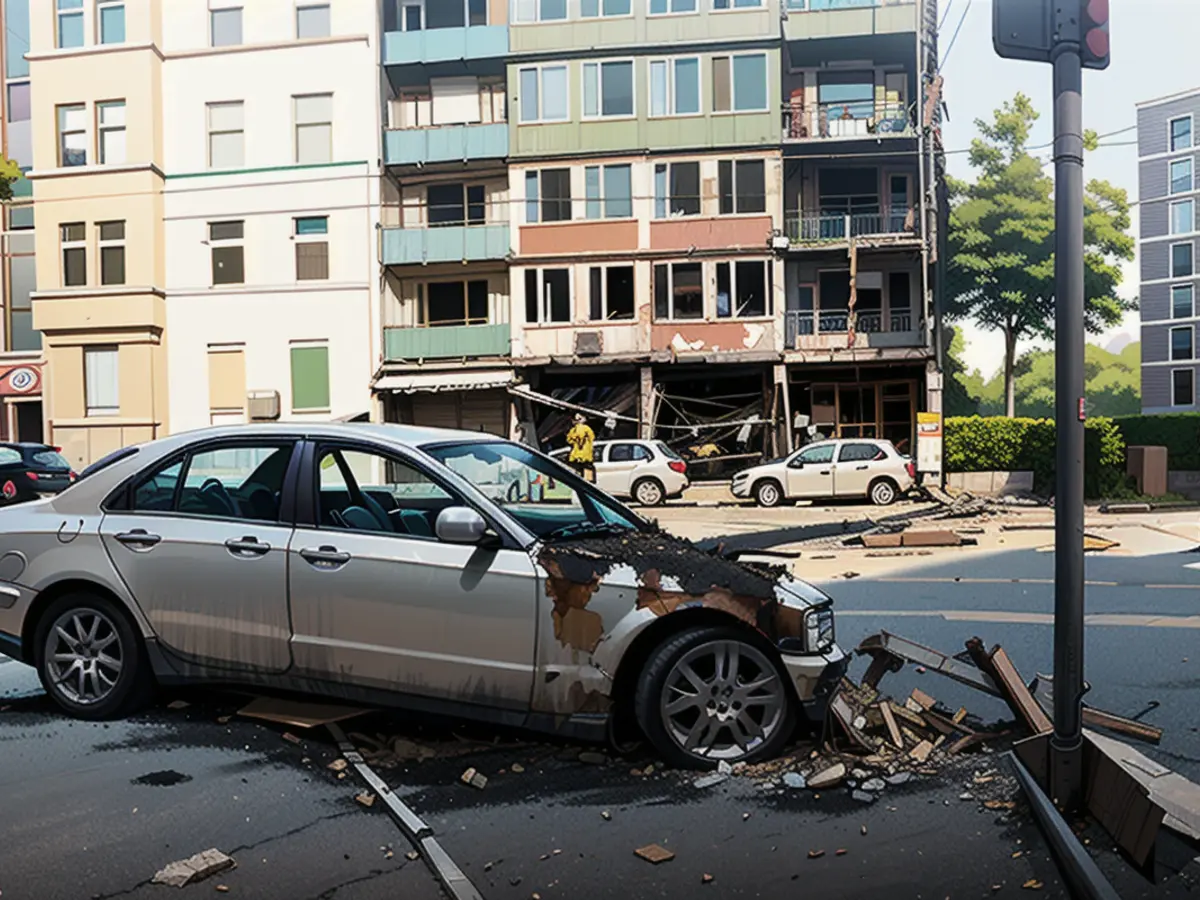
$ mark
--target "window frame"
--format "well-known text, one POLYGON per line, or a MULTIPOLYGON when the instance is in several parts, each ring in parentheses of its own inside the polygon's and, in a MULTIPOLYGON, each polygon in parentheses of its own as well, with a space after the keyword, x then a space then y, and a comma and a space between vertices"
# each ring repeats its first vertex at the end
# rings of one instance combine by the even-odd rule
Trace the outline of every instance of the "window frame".
POLYGON ((575 272, 573 266, 542 266, 525 268, 523 277, 525 288, 525 308, 524 325, 529 326, 569 326, 575 321, 575 272), (548 291, 546 277, 546 272, 567 272, 567 315, 565 319, 553 319, 553 303, 548 291), (536 280, 536 293, 534 300, 537 316, 536 321, 530 321, 528 314, 530 309, 530 299, 528 295, 529 273, 534 273, 536 280))
POLYGON ((293 160, 296 165, 326 165, 334 162, 334 94, 330 92, 292 95, 293 143, 293 160), (324 128, 328 130, 328 152, 326 158, 318 160, 301 160, 301 130, 324 128), (328 100, 328 121, 318 120, 300 122, 300 109, 302 101, 328 100))
POLYGON ((1173 153, 1180 152, 1194 148, 1196 144, 1194 129, 1195 123, 1193 115, 1189 113, 1182 116, 1178 116, 1168 119, 1166 127, 1167 133, 1167 148, 1169 153, 1173 153), (1186 146, 1175 146, 1174 139, 1173 127, 1176 122, 1182 122, 1184 121, 1188 122, 1188 142, 1186 146))
POLYGON ((207 221, 208 237, 206 242, 210 247, 210 258, 211 268, 210 272, 212 288, 223 288, 230 287, 235 288, 245 285, 246 281, 245 250, 245 220, 222 220, 207 221), (218 271, 216 253, 224 249, 241 249, 241 279, 237 281, 219 281, 216 276, 218 271), (214 237, 214 226, 239 224, 241 233, 239 237, 223 238, 214 237))
POLYGON ((127 283, 126 228, 126 220, 108 220, 96 222, 96 230, 98 251, 97 255, 100 269, 100 286, 106 286, 123 285, 127 283), (105 250, 120 250, 120 259, 121 277, 119 281, 111 281, 106 279, 105 250), (120 225, 120 238, 104 238, 104 226, 120 225))
POLYGON ((656 322, 704 322, 708 320, 708 293, 706 289, 706 272, 704 263, 698 261, 677 260, 653 263, 651 268, 652 320, 656 322), (676 299, 676 271, 677 266, 698 266, 700 275, 699 287, 701 303, 699 316, 677 316, 675 303, 676 299), (658 274, 660 267, 665 267, 667 272, 667 308, 665 316, 658 316, 658 274))
POLYGON ((96 0, 96 16, 95 20, 96 44, 104 46, 123 44, 127 42, 126 0, 96 0), (119 10, 121 14, 121 40, 105 40, 104 15, 105 11, 119 10))
POLYGON ((245 45, 244 24, 244 6, 228 6, 210 7, 208 11, 208 47, 215 48, 241 46, 245 45), (218 15, 237 12, 238 30, 237 41, 229 43, 216 43, 216 23, 218 15))
POLYGON ((532 6, 534 13, 532 18, 526 18, 522 16, 522 0, 511 0, 509 23, 513 25, 533 25, 545 23, 565 22, 571 20, 571 0, 563 0, 564 15, 562 17, 544 18, 542 14, 544 0, 523 0, 532 6))
POLYGON ((1196 405, 1196 369, 1189 367, 1171 368, 1171 406, 1174 408, 1182 408, 1196 405), (1188 374, 1190 382, 1190 400, 1185 403, 1181 403, 1177 402, 1177 393, 1176 376, 1179 374, 1188 374))
POLYGON ((1177 320, 1190 319, 1196 317, 1196 292, 1194 283, 1171 285, 1169 289, 1171 320, 1177 320), (1180 316, 1176 314, 1176 292, 1186 292, 1188 299, 1188 313, 1184 316, 1180 316))
POLYGON ((585 208, 585 219, 593 221, 610 220, 626 220, 635 218, 633 199, 633 168, 631 163, 602 164, 584 166, 585 208), (611 170, 626 170, 628 177, 627 183, 628 191, 625 197, 610 198, 608 189, 609 185, 608 176, 611 170), (617 203, 627 203, 628 212, 621 214, 610 213, 610 206, 617 203), (592 197, 589 176, 592 171, 596 173, 597 194, 592 197), (597 215, 592 215, 593 208, 597 211, 597 215))
POLYGON ((517 71, 517 93, 516 98, 517 108, 516 125, 534 124, 558 124, 570 122, 572 109, 570 83, 570 66, 564 62, 554 62, 519 67, 517 71), (561 71, 563 75, 563 96, 565 104, 564 116, 549 118, 545 115, 545 74, 549 71, 561 71), (537 95, 534 101, 537 109, 537 118, 524 118, 524 90, 522 86, 523 77, 526 72, 536 72, 536 87, 537 95))
POLYGON ((1195 244, 1191 241, 1172 242, 1168 249, 1168 268, 1169 272, 1168 277, 1172 279, 1181 278, 1189 278, 1194 277, 1196 273, 1195 258, 1195 244), (1176 272, 1174 268, 1174 263, 1175 249, 1186 246, 1189 250, 1190 266, 1188 272, 1176 272))
POLYGON ((78 0, 78 4, 74 6, 75 0, 55 0, 55 48, 60 49, 78 49, 86 46, 86 35, 84 23, 84 0, 78 0), (63 27, 66 20, 78 20, 79 43, 75 44, 63 43, 63 27))
POLYGON ((302 1, 295 4, 295 36, 297 40, 317 40, 332 37, 332 17, 331 4, 327 2, 307 2, 302 1), (325 33, 320 35, 304 36, 300 35, 300 21, 302 12, 315 10, 324 9, 326 13, 326 19, 327 29, 325 33))
POLYGON ((718 215, 723 217, 734 216, 763 216, 767 214, 767 181, 766 160, 759 158, 729 158, 718 160, 718 215), (739 190, 742 179, 739 172, 743 166, 752 166, 757 165, 761 170, 762 195, 757 195, 761 197, 761 209, 740 209, 739 190), (729 169, 731 210, 726 212, 723 205, 726 195, 723 179, 726 165, 729 169))
POLYGON ((295 245, 296 282, 329 281, 330 277, 329 232, 329 215, 313 215, 311 216, 293 216, 293 241, 295 245), (306 246, 324 246, 324 276, 301 277, 301 271, 300 248, 306 246), (323 231, 301 231, 300 222, 314 222, 320 220, 323 224, 323 231))
POLYGON ((770 258, 754 259, 732 258, 714 261, 713 279, 714 283, 715 317, 719 320, 728 320, 732 321, 766 319, 773 317, 774 298, 774 267, 770 258), (757 264, 763 266, 764 312, 757 314, 740 314, 738 310, 738 266, 757 264), (720 305, 720 266, 729 266, 729 313, 722 315, 720 305))
MULTIPOLYGON (((655 161, 652 172, 653 182, 654 208, 652 219, 662 221, 680 218, 689 218, 702 216, 704 212, 703 179, 703 167, 700 160, 684 160, 655 161), (677 196, 672 192, 673 172, 676 166, 692 166, 696 166, 697 179, 696 212, 683 211, 676 216, 673 203, 677 196), (659 171, 665 172, 665 194, 659 195, 659 171)), ((691 195, 679 195, 685 199, 692 199, 691 195)))
POLYGON ((765 0, 710 0, 710 12, 717 13, 744 12, 748 11, 761 10, 766 8, 765 0), (722 7, 717 4, 723 2, 729 5, 722 7))
POLYGON ((1180 200, 1173 201, 1169 204, 1168 221, 1168 237, 1174 237, 1196 233, 1196 205, 1195 198, 1187 198, 1180 200), (1187 219, 1188 227, 1184 230, 1175 230, 1176 209, 1190 208, 1191 212, 1187 219))
POLYGON ((423 328, 459 327, 495 324, 491 320, 491 283, 487 277, 463 277, 459 278, 433 278, 417 283, 417 303, 418 327, 423 328), (432 323, 429 310, 429 288, 436 284, 456 284, 462 286, 463 309, 463 317, 461 321, 447 321, 436 324, 432 323), (485 316, 481 318, 471 316, 471 286, 474 282, 484 284, 485 316))
POLYGON ((634 57, 620 58, 590 59, 582 62, 580 68, 580 119, 585 122, 601 120, 608 121, 630 119, 636 119, 638 115, 638 91, 637 62, 634 57), (610 114, 604 113, 604 66, 628 65, 630 76, 630 111, 610 114), (588 71, 590 67, 595 69, 596 99, 596 112, 589 114, 587 110, 588 71))
POLYGON ((205 104, 207 151, 207 169, 217 171, 233 171, 245 167, 245 100, 227 100, 225 101, 210 101, 205 104), (214 165, 213 156, 213 136, 236 135, 241 136, 241 146, 240 161, 236 165, 218 166, 214 165), (236 108, 240 111, 240 129, 224 129, 216 130, 213 126, 213 112, 219 109, 231 109, 236 108))
POLYGON ((637 267, 631 263, 622 262, 588 266, 588 321, 600 323, 636 321, 637 316, 637 267), (632 306, 628 315, 614 316, 610 314, 609 301, 609 290, 611 286, 608 273, 613 269, 628 269, 631 274, 631 284, 633 289, 632 306), (595 273, 599 273, 599 282, 600 294, 599 299, 594 295, 597 284, 595 273), (599 305, 600 317, 594 316, 598 299, 599 305))
POLYGON ((87 108, 87 103, 69 103, 56 105, 57 161, 59 168, 74 168, 87 167, 91 149, 87 108), (68 135, 82 135, 83 149, 83 161, 76 163, 68 163, 67 148, 65 140, 68 135), (72 112, 79 113, 81 118, 82 126, 78 128, 66 128, 66 116, 72 112))
POLYGON ((653 18, 670 16, 699 15, 701 12, 701 0, 690 0, 693 8, 684 10, 675 10, 671 8, 676 2, 689 2, 689 0, 661 0, 667 7, 666 11, 660 12, 655 12, 653 8, 656 0, 646 0, 646 14, 648 18, 653 18))
POLYGON ((700 117, 704 115, 703 56, 696 54, 690 55, 653 57, 647 61, 647 118, 651 119, 700 117), (677 70, 679 62, 696 62, 696 85, 697 109, 693 112, 682 112, 678 111, 677 70), (654 65, 660 65, 664 67, 666 82, 666 95, 665 99, 667 111, 663 113, 654 113, 654 65))
POLYGON ((425 227, 430 228, 461 227, 477 227, 486 226, 489 222, 489 208, 487 183, 482 181, 464 180, 431 183, 425 186, 424 209, 425 227), (430 187, 461 187, 461 202, 462 216, 460 220, 433 223, 429 214, 432 207, 429 197, 430 187), (471 190, 478 190, 482 192, 482 200, 476 203, 471 200, 471 190), (482 209, 482 218, 476 219, 472 217, 472 209, 482 209))
POLYGON ((1169 328, 1168 353, 1170 362, 1188 362, 1196 360, 1196 348, 1195 327, 1191 325, 1183 325, 1169 328), (1188 342, 1188 356, 1177 355, 1175 344, 1175 335, 1177 334, 1187 334, 1188 342))
POLYGON ((552 224, 574 221, 574 194, 572 182, 573 174, 570 167, 555 166, 547 168, 526 169, 524 173, 525 195, 525 210, 526 224, 552 224), (565 198, 560 196, 548 200, 544 179, 546 174, 553 173, 557 176, 561 172, 567 172, 566 182, 568 194, 565 198), (557 208, 558 212, 566 211, 567 215, 562 217, 547 218, 546 212, 547 208, 557 208), (533 196, 530 196, 531 184, 533 188, 533 196), (546 207, 553 203, 556 207, 546 207))
POLYGON ((771 97, 771 84, 769 56, 766 50, 758 51, 720 53, 710 56, 710 89, 712 104, 711 115, 727 115, 758 114, 770 111, 771 97), (737 96, 736 59, 760 57, 764 60, 764 103, 763 107, 739 108, 737 104, 737 96), (729 80, 729 109, 718 109, 716 105, 718 96, 715 83, 717 68, 716 62, 720 59, 726 60, 729 80))
POLYGON ((95 105, 95 114, 97 137, 97 164, 102 165, 126 165, 128 160, 127 129, 127 106, 125 98, 118 100, 98 101, 95 105), (106 137, 118 132, 122 134, 122 148, 121 159, 116 161, 110 161, 106 152, 106 137), (121 113, 121 120, 119 125, 104 123, 104 111, 118 109, 121 113))
POLYGON ((60 263, 60 283, 63 288, 86 287, 88 282, 88 266, 87 262, 88 254, 87 228, 85 222, 71 222, 67 223, 59 223, 60 263), (70 268, 67 261, 67 252, 82 251, 82 269, 83 281, 76 283, 68 283, 68 272, 70 268), (69 238, 67 229, 78 227, 81 238, 69 238))
POLYGON ((85 418, 95 418, 116 417, 120 415, 120 351, 118 345, 85 346, 83 353, 84 379, 84 396, 85 418), (88 376, 89 364, 88 359, 99 354, 105 354, 113 360, 114 383, 112 384, 114 397, 107 399, 115 399, 115 405, 92 403, 93 397, 92 390, 93 380, 88 376))
POLYGON ((332 388, 330 342, 326 339, 318 340, 298 340, 289 342, 289 404, 292 414, 309 414, 328 413, 332 407, 332 388), (325 405, 307 406, 297 405, 296 376, 296 353, 308 350, 323 350, 325 362, 324 379, 325 405))
POLYGON ((1195 164, 1193 156, 1185 156, 1178 159, 1168 160, 1168 196, 1175 196, 1192 192, 1195 188, 1195 164), (1175 190, 1173 171, 1174 167, 1181 164, 1187 164, 1187 187, 1175 190))
POLYGON ((581 20, 602 19, 609 19, 632 18, 634 14, 636 0, 625 0, 628 6, 628 12, 622 13, 605 13, 604 9, 605 3, 609 0, 591 0, 596 3, 597 13, 594 15, 590 15, 584 12, 583 4, 590 1, 588 0, 580 0, 580 13, 579 17, 581 20))

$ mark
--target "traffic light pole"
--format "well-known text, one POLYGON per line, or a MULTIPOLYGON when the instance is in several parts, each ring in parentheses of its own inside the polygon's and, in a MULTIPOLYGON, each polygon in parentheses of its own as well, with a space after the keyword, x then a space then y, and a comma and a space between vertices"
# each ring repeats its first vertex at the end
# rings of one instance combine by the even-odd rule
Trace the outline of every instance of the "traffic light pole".
POLYGON ((1085 431, 1084 381, 1084 206, 1081 54, 1079 43, 1060 43, 1053 50, 1055 198, 1056 211, 1055 270, 1057 485, 1055 497, 1056 543, 1054 661, 1054 730, 1050 747, 1050 798, 1065 812, 1079 811, 1083 798, 1083 752, 1082 717, 1084 634, 1084 446, 1085 431))

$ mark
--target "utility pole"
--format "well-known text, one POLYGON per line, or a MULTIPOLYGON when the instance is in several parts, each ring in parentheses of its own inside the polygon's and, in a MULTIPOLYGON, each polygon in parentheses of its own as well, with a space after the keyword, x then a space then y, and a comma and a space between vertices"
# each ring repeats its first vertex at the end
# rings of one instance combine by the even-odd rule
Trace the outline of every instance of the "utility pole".
POLYGON ((1055 312, 1057 476, 1055 502, 1054 730, 1050 743, 1048 794, 1060 809, 1073 814, 1083 808, 1084 763, 1082 725, 1082 699, 1084 691, 1084 454, 1086 410, 1084 391, 1085 323, 1082 68, 1105 69, 1109 65, 1108 0, 993 0, 993 43, 1001 57, 1049 63, 1053 65, 1055 193, 1055 312))

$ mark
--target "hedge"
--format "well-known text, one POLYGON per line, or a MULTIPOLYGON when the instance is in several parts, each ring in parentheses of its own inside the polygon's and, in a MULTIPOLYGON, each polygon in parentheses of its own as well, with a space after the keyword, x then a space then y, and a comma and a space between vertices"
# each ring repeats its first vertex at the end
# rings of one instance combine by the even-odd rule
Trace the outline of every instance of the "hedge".
POLYGON ((1163 415, 1119 417, 1115 421, 1127 446, 1165 446, 1168 450, 1169 469, 1183 471, 1200 471, 1200 413, 1163 415))
MULTIPOLYGON (((945 419, 943 458, 945 469, 950 473, 992 471, 1032 471, 1034 475, 1034 491, 1046 494, 1053 494, 1056 471, 1056 440, 1054 419, 1042 419, 975 416, 945 419)), ((1126 443, 1113 419, 1095 418, 1087 421, 1085 441, 1085 491, 1089 497, 1099 497, 1122 482, 1126 443)))

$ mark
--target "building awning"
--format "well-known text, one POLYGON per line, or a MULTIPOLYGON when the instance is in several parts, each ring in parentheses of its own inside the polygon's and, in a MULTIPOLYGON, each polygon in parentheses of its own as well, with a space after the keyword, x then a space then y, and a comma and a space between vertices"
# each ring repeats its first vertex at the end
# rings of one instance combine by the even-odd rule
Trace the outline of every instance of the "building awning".
POLYGON ((515 382, 515 373, 511 370, 480 370, 478 371, 448 371, 432 373, 384 375, 375 383, 374 390, 380 392, 403 393, 469 391, 507 388, 515 382))

